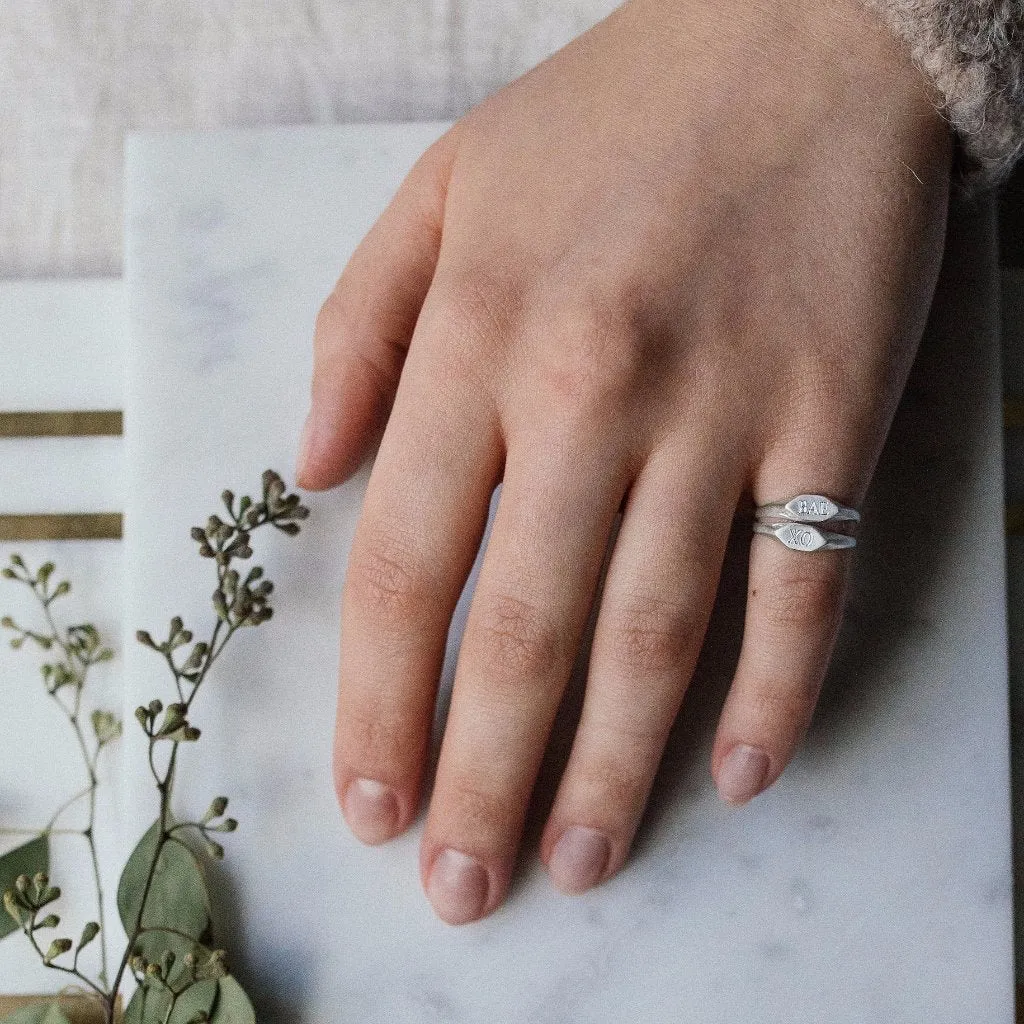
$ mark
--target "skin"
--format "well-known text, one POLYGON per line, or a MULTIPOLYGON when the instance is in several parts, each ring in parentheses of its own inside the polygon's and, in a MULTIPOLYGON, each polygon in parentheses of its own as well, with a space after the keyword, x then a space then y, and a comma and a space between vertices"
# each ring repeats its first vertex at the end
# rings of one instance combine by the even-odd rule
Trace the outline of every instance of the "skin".
MULTIPOLYGON (((810 492, 861 505, 923 330, 942 255, 952 144, 928 87, 890 33, 851 0, 632 0, 551 58, 471 111, 423 156, 349 263, 317 320, 311 408, 298 472, 301 486, 320 490, 347 480, 380 441, 346 575, 334 773, 349 827, 366 843, 382 843, 407 829, 417 814, 448 624, 480 543, 493 487, 503 481, 502 496, 468 620, 421 848, 421 882, 439 917, 456 925, 490 914, 505 898, 533 785, 586 621, 617 511, 624 513, 601 600, 581 720, 539 853, 559 889, 577 893, 614 875, 624 863, 702 643, 735 509, 810 492), (573 825, 588 842, 555 847, 573 825)), ((737 804, 776 782, 808 728, 839 627, 850 552, 792 553, 773 538, 754 536, 742 653, 717 729, 710 768, 723 797, 737 804), (736 748, 763 751, 736 785, 724 762, 736 748)))

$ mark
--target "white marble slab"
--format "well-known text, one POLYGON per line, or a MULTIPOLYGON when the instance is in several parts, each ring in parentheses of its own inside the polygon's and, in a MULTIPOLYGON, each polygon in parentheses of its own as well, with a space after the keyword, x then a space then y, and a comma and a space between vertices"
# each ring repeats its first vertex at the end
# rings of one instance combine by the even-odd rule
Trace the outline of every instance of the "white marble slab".
MULTIPOLYGON (((123 398, 124 322, 123 291, 120 280, 89 280, 0 282, 0 412, 105 409, 120 409, 123 398)), ((38 667, 45 657, 31 650, 11 651, 5 630, 0 637, 0 828, 43 827, 61 803, 85 785, 84 771, 66 721, 45 694, 38 667)), ((48 438, 44 439, 0 439, 0 514, 120 511, 123 500, 122 443, 118 438, 48 438)), ((67 624, 92 620, 119 654, 121 645, 122 547, 117 541, 0 543, 0 565, 18 551, 34 569, 47 560, 56 561, 62 577, 73 581, 73 592, 53 610, 67 624)), ((62 836, 53 838, 51 875, 66 891, 59 912, 75 931, 96 914, 84 841, 80 837, 62 836)), ((106 870, 107 909, 114 935, 118 929, 113 898, 121 842, 114 787, 121 774, 115 747, 101 760, 102 793, 96 838, 106 870)), ((59 990, 66 979, 41 966, 36 955, 18 935, 0 942, 0 993, 59 990)), ((91 704, 118 709, 122 701, 120 660, 95 668, 89 687, 91 704)), ((28 592, 0 579, 0 615, 11 614, 22 624, 42 626, 28 592)), ((85 820, 80 806, 62 818, 57 827, 82 827, 85 820)), ((0 834, 0 853, 29 838, 0 834)), ((91 957, 83 954, 83 964, 92 969, 91 957)))
MULTIPOLYGON (((433 917, 416 870, 419 828, 384 848, 366 849, 346 833, 328 775, 338 637, 337 600, 367 472, 332 494, 312 498, 314 517, 299 540, 276 539, 261 558, 278 585, 278 614, 260 637, 242 637, 197 707, 204 738, 187 762, 185 807, 199 811, 216 791, 229 794, 241 826, 215 879, 237 970, 260 1001, 260 1021, 319 1022, 676 1022, 959 1024, 967 1020, 1011 1024, 1013 997, 1004 551, 994 255, 991 210, 955 211, 946 269, 929 335, 871 495, 843 639, 807 744, 777 786, 743 810, 729 810, 715 796, 707 765, 715 718, 737 649, 739 574, 731 568, 699 676, 673 737, 632 861, 617 878, 581 899, 557 895, 536 860, 536 842, 579 703, 575 685, 538 790, 521 868, 506 906, 482 923, 454 930, 433 917)), ((209 568, 194 556, 187 529, 213 511, 221 488, 251 486, 268 464, 290 473, 305 407, 313 316, 345 259, 420 151, 441 129, 427 125, 135 138, 128 149, 127 273, 132 340, 129 374, 128 626, 158 629, 176 612, 197 623, 208 616, 209 568)), ((129 704, 168 691, 158 660, 143 649, 128 650, 129 704)), ((139 829, 153 812, 141 775, 129 796, 139 829)), ((463 600, 448 653, 457 645, 463 600)))

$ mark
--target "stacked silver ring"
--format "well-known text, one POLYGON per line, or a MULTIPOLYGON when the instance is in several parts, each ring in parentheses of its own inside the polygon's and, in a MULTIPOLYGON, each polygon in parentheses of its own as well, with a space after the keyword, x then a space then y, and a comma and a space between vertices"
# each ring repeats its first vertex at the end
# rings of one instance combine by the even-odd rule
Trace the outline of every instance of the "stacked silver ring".
POLYGON ((807 553, 823 550, 836 550, 854 548, 857 542, 853 536, 818 528, 822 525, 835 522, 860 522, 860 513, 855 509, 841 505, 826 496, 809 494, 801 494, 785 502, 772 503, 757 507, 753 532, 775 537, 789 549, 807 553))

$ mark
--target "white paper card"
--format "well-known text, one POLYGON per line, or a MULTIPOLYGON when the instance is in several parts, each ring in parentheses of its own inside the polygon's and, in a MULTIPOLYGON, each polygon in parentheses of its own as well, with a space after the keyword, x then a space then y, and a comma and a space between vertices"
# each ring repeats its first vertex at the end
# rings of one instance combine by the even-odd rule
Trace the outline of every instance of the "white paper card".
MULTIPOLYGON (((0 282, 0 412, 118 410, 122 405, 125 322, 122 285, 118 279, 0 282)), ((86 785, 85 770, 70 726, 46 694, 38 666, 53 657, 28 645, 18 652, 8 646, 9 632, 0 630, 0 829, 42 829, 63 802, 86 785)), ((0 438, 0 514, 120 512, 123 502, 123 451, 120 438, 0 438)), ((65 625, 91 621, 121 655, 122 545, 116 541, 0 542, 0 566, 17 551, 34 570, 50 559, 58 565, 58 577, 72 581, 73 593, 53 606, 54 616, 65 625)), ((51 877, 65 892, 57 911, 76 940, 85 921, 98 917, 88 848, 81 836, 55 835, 52 841, 51 877)), ((114 903, 120 835, 115 796, 119 752, 115 746, 103 753, 97 835, 113 949, 120 935, 114 903)), ((27 942, 15 933, 0 943, 0 993, 58 991, 67 978, 43 967, 27 942)), ((122 700, 120 659, 93 669, 84 704, 120 711, 122 700)), ((0 579, 0 616, 11 614, 21 626, 45 630, 45 622, 26 589, 0 579)), ((81 829, 87 821, 85 801, 79 801, 54 824, 57 829, 81 829)), ((32 838, 0 832, 0 854, 32 838)), ((92 972, 97 966, 98 941, 82 955, 82 968, 92 972)))

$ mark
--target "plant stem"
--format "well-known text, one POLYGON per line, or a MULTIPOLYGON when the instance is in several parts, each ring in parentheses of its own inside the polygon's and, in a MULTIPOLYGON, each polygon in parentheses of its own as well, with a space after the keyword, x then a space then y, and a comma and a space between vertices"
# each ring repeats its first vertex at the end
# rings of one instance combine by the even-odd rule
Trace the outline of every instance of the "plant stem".
POLYGON ((46 962, 45 955, 35 939, 34 930, 35 921, 37 914, 32 912, 28 925, 23 927, 24 933, 39 956, 47 967, 75 977, 89 987, 103 999, 105 1004, 109 998, 111 1006, 115 998, 109 995, 103 989, 75 967, 70 968, 51 962, 46 962))
MULTIPOLYGON (((112 992, 116 995, 123 980, 124 974, 136 943, 145 929, 142 922, 159 860, 164 847, 170 839, 173 828, 171 824, 171 801, 179 747, 178 741, 173 743, 165 774, 161 778, 155 767, 153 760, 154 741, 151 736, 149 747, 149 763, 155 778, 160 796, 160 831, 139 904, 139 911, 113 983, 112 992)), ((236 627, 230 627, 218 647, 223 621, 218 617, 209 641, 209 653, 189 696, 184 702, 187 713, 208 673, 234 633, 236 627)), ((111 1002, 106 1024, 114 1024, 113 1007, 111 1002)), ((181 695, 180 680, 172 661, 168 659, 176 680, 181 695)), ((226 568, 218 567, 218 580, 221 585, 226 568)))
MULTIPOLYGON (((42 831, 44 833, 54 833, 54 825, 61 815, 74 804, 83 798, 87 796, 93 791, 93 787, 90 785, 64 802, 52 816, 48 823, 42 831)), ((74 830, 78 834, 84 834, 85 830, 74 830)))
MULTIPOLYGON (((96 798, 98 786, 97 763, 101 747, 98 745, 95 753, 90 753, 80 720, 82 694, 91 663, 88 659, 81 659, 62 638, 50 610, 49 603, 45 598, 39 598, 54 641, 62 650, 72 671, 78 665, 75 701, 73 709, 69 710, 55 692, 50 695, 67 717, 72 727, 82 754, 89 782, 87 789, 89 803, 88 822, 82 833, 88 844, 97 903, 97 920, 100 926, 100 943, 101 965, 99 975, 102 984, 107 984, 108 956, 105 902, 95 838, 96 810, 96 798)), ((84 794, 80 794, 58 811, 53 820, 68 806, 84 794)))

